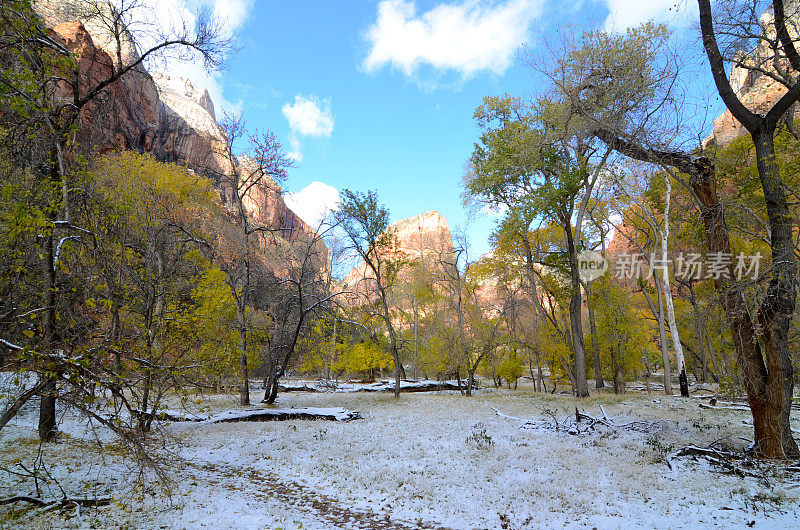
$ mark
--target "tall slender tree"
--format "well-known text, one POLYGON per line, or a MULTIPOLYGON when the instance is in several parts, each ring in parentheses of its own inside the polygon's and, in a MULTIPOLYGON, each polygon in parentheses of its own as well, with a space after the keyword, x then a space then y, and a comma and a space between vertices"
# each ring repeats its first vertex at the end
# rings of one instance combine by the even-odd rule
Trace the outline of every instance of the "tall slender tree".
POLYGON ((388 209, 381 204, 375 191, 363 193, 346 189, 342 193, 342 200, 334 215, 335 223, 342 228, 349 243, 348 248, 359 256, 365 265, 364 277, 359 279, 359 284, 355 289, 365 296, 364 307, 375 304, 374 314, 382 321, 389 339, 389 349, 395 363, 395 397, 399 397, 401 379, 405 377, 400 350, 400 337, 390 307, 390 293, 395 283, 403 258, 396 251, 397 244, 396 237, 390 229, 388 209))

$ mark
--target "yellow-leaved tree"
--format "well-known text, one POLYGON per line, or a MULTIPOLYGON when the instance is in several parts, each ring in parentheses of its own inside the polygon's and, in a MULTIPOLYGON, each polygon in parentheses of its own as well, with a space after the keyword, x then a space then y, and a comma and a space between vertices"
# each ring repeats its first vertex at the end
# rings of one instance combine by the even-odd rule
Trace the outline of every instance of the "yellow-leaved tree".
POLYGON ((598 346, 603 364, 610 368, 615 393, 622 393, 625 388, 625 381, 633 371, 639 368, 643 357, 649 348, 648 329, 640 324, 643 319, 631 302, 631 295, 607 275, 593 282, 591 294, 596 313, 598 334, 598 346))
POLYGON ((393 356, 382 347, 374 342, 359 342, 344 351, 341 357, 333 366, 334 370, 341 371, 351 374, 364 374, 368 380, 374 380, 376 372, 383 369, 394 369, 393 356))

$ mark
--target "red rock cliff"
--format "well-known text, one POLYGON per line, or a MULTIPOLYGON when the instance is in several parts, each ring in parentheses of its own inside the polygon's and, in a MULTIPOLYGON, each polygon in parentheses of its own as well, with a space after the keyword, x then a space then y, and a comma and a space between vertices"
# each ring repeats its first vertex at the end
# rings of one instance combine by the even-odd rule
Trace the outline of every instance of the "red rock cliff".
MULTIPOLYGON (((214 177, 240 175, 240 164, 232 164, 225 154, 228 143, 224 133, 217 123, 213 103, 207 91, 196 88, 189 80, 165 75, 151 74, 139 66, 108 87, 97 99, 86 107, 82 113, 78 135, 79 143, 85 151, 95 154, 121 148, 153 153, 159 159, 176 162, 202 174, 214 177)), ((95 85, 110 74, 114 61, 127 65, 138 59, 135 45, 130 35, 125 30, 118 55, 116 40, 111 38, 104 20, 109 20, 110 7, 108 3, 83 0, 37 0, 34 7, 56 37, 75 54, 82 90, 95 85)), ((257 220, 271 227, 283 229, 284 238, 291 241, 302 234, 312 234, 313 230, 284 204, 280 186, 274 185, 269 193, 255 193, 245 201, 249 213, 257 220)))

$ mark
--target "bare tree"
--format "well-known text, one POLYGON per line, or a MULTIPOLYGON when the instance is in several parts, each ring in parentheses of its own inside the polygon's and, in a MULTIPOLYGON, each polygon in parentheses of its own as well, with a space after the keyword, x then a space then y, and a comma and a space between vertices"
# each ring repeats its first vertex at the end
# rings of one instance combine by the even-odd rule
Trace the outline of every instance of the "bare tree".
POLYGON ((252 306, 256 276, 268 274, 268 265, 264 259, 263 250, 275 240, 267 240, 276 233, 282 234, 286 228, 282 226, 274 226, 263 215, 261 210, 277 202, 280 194, 279 182, 285 180, 288 168, 293 167, 293 162, 286 154, 280 143, 272 132, 248 134, 241 117, 225 114, 221 125, 228 143, 225 152, 220 154, 227 157, 229 162, 229 173, 221 176, 222 194, 230 203, 229 217, 222 221, 226 226, 225 234, 221 233, 212 247, 213 258, 226 275, 229 286, 236 302, 238 331, 240 343, 239 362, 239 383, 240 405, 250 404, 248 358, 250 331, 248 312, 252 306), (247 141, 243 154, 237 155, 238 143, 243 140, 247 141))
POLYGON ((292 238, 291 242, 273 239, 270 262, 275 270, 264 303, 275 325, 265 365, 265 402, 271 404, 276 400, 279 379, 284 376, 294 353, 299 339, 315 315, 320 315, 331 310, 335 299, 343 292, 332 292, 328 272, 329 253, 323 239, 330 227, 324 228, 322 224, 315 229, 292 238))

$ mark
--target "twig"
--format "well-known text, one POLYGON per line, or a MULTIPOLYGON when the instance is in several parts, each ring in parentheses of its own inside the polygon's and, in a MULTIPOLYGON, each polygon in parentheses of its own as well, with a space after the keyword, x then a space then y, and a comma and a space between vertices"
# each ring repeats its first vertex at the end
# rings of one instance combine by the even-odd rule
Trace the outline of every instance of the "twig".
POLYGON ((611 422, 602 404, 599 404, 599 406, 603 414, 603 417, 606 421, 611 422))

